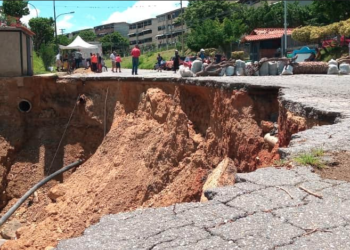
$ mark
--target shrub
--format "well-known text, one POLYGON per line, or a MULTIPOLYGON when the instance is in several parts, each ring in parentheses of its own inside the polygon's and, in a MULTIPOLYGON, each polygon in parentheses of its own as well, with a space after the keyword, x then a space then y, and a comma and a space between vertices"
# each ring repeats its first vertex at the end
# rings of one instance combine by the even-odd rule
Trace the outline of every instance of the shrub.
POLYGON ((48 70, 48 68, 54 64, 56 52, 55 54, 55 45, 51 44, 46 44, 48 45, 42 45, 40 48, 40 55, 42 59, 45 69, 48 70))
POLYGON ((234 59, 239 59, 243 60, 244 58, 244 51, 235 51, 231 53, 231 57, 234 59))

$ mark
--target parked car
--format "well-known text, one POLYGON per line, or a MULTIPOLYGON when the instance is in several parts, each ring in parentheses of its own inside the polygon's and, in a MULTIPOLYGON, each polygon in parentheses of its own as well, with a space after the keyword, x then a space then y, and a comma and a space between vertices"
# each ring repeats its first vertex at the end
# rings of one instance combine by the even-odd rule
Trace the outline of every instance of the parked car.
MULTIPOLYGON (((333 37, 335 38, 325 40, 322 42, 322 46, 325 47, 334 47, 338 42, 337 37, 333 37)), ((340 39, 340 44, 338 45, 343 46, 348 46, 350 42, 350 37, 341 36, 340 39)))

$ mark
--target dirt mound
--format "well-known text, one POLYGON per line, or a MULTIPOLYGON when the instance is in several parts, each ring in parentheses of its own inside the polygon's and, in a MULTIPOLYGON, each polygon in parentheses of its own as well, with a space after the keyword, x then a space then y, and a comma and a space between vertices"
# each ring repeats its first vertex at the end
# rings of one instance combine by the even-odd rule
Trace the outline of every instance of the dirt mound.
MULTIPOLYGON (((266 94, 237 91, 225 91, 195 87, 166 85, 160 88, 130 84, 115 84, 109 94, 115 99, 109 132, 97 151, 62 184, 53 191, 57 196, 56 201, 27 208, 20 219, 24 220, 24 215, 34 214, 34 211, 43 211, 40 217, 25 216, 25 220, 28 226, 20 228, 17 232, 18 240, 7 242, 2 249, 39 249, 56 245, 58 240, 80 235, 86 227, 97 222, 102 215, 132 210, 139 207, 156 206, 164 206, 179 202, 197 201, 201 198, 202 187, 209 173, 226 157, 231 158, 239 171, 252 171, 269 163, 278 157, 275 149, 271 149, 264 143, 262 130, 259 126, 263 120, 271 120, 273 115, 279 112, 276 93, 271 94, 272 98, 266 98, 266 94)), ((97 92, 86 96, 84 107, 80 111, 97 120, 101 119, 94 112, 103 113, 102 105, 96 101, 102 96, 97 92)))

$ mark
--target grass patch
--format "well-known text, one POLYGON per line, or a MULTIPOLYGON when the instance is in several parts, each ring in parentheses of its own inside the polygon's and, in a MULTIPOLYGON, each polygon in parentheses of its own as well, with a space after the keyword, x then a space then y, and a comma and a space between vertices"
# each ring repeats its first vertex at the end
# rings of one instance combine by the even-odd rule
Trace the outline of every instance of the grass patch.
MULTIPOLYGON (((139 59, 139 69, 153 69, 155 64, 157 60, 158 53, 160 53, 164 60, 169 61, 174 54, 175 49, 171 49, 173 50, 169 50, 157 52, 148 52, 141 55, 139 59)), ((132 58, 133 57, 129 56, 128 57, 124 57, 122 58, 122 62, 121 64, 122 68, 126 68, 131 69, 132 67, 132 58)), ((108 60, 105 60, 105 63, 108 68, 112 68, 111 67, 112 64, 110 59, 106 59, 108 60)))
POLYGON ((320 169, 324 168, 325 166, 321 159, 319 157, 323 156, 324 154, 324 150, 320 148, 316 148, 318 149, 314 149, 309 152, 303 153, 298 156, 295 159, 294 157, 294 161, 302 165, 309 165, 317 168, 320 169))
POLYGON ((33 67, 34 75, 50 73, 53 73, 45 69, 42 59, 34 52, 33 53, 33 67))
POLYGON ((289 161, 285 159, 281 159, 279 160, 275 160, 273 164, 274 166, 281 167, 286 165, 289 161))

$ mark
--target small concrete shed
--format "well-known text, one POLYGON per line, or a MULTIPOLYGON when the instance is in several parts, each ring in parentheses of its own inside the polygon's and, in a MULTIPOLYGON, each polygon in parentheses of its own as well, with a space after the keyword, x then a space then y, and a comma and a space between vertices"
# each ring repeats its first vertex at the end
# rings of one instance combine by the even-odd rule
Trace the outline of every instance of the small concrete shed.
POLYGON ((8 77, 29 76, 33 75, 33 37, 34 33, 30 30, 25 27, 19 26, 7 26, 5 27, 0 27, 0 77, 8 77))

